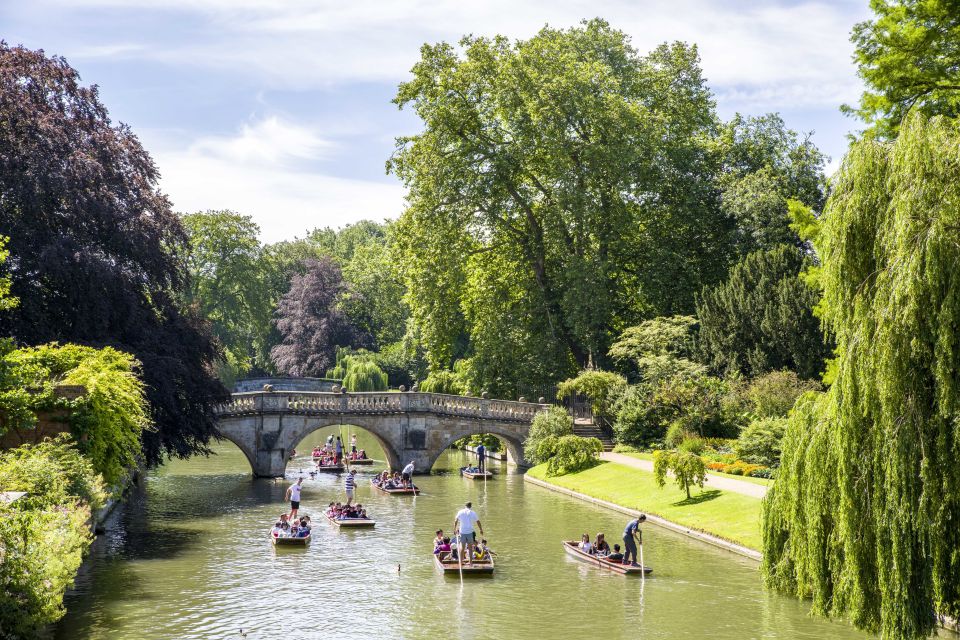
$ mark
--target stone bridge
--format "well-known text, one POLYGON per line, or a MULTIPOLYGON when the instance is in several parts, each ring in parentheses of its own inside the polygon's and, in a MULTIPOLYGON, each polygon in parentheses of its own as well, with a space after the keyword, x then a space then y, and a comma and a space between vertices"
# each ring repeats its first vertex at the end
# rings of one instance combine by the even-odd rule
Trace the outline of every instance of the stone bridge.
POLYGON ((254 475, 258 477, 278 477, 283 475, 289 454, 307 435, 320 428, 340 424, 357 426, 371 433, 383 448, 391 468, 398 469, 413 460, 418 473, 427 473, 443 451, 458 439, 471 434, 488 433, 495 435, 505 443, 509 457, 519 465, 524 465, 522 445, 534 416, 547 406, 541 404, 417 392, 316 392, 265 391, 233 394, 231 401, 216 407, 218 429, 221 436, 237 445, 250 462, 254 475))

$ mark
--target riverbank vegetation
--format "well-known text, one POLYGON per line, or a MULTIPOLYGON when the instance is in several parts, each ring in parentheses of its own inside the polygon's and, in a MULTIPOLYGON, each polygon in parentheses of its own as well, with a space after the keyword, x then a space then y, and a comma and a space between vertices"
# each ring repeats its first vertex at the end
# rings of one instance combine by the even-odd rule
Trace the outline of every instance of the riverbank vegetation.
POLYGON ((712 489, 697 494, 688 499, 682 489, 671 485, 661 489, 652 472, 614 463, 602 462, 585 470, 558 476, 550 476, 546 463, 535 467, 526 472, 534 478, 628 508, 659 516, 678 524, 757 550, 761 549, 760 517, 761 499, 730 492, 712 489))

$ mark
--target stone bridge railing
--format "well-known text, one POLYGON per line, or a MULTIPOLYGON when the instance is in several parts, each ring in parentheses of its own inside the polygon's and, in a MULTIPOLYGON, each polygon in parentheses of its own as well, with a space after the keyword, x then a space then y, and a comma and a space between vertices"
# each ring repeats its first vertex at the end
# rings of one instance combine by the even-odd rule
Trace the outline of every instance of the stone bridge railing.
POLYGON ((378 392, 339 393, 329 392, 282 392, 253 392, 233 394, 231 401, 217 406, 214 411, 218 417, 237 416, 266 413, 284 413, 321 416, 349 414, 369 414, 378 415, 417 412, 422 412, 456 417, 524 422, 530 423, 536 414, 546 406, 533 403, 420 392, 402 392, 398 393, 378 392))

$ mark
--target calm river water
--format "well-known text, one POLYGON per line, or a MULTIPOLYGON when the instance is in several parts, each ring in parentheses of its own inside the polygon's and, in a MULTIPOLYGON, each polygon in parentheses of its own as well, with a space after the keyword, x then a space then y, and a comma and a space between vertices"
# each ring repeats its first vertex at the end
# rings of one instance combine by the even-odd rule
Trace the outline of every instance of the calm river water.
MULTIPOLYGON (((649 579, 608 574, 567 558, 559 540, 601 531, 618 540, 626 517, 522 482, 522 477, 494 465, 498 477, 487 483, 462 479, 455 472, 466 454, 448 451, 429 477, 417 478, 424 494, 416 498, 375 494, 367 480, 379 466, 362 471, 357 497, 377 521, 375 530, 340 531, 320 516, 321 506, 343 497, 341 476, 322 475, 304 482, 302 509, 314 519, 313 545, 308 549, 274 549, 266 530, 284 509, 283 494, 290 481, 251 480, 246 459, 231 445, 224 444, 215 457, 173 462, 148 475, 128 503, 115 512, 66 604, 69 612, 56 629, 57 639, 241 639, 279 639, 346 638, 378 639, 511 638, 708 638, 716 640, 866 638, 846 625, 809 618, 806 604, 768 593, 762 588, 755 563, 651 525, 645 528, 645 560, 655 571, 649 579), (498 558, 495 578, 465 580, 439 575, 432 563, 431 542, 435 528, 451 529, 456 510, 471 499, 498 558)), ((359 431, 360 445, 382 458, 372 439, 359 431)), ((305 453, 326 434, 318 431, 300 446, 305 453)), ((295 460, 287 469, 293 479, 302 464, 295 460)))

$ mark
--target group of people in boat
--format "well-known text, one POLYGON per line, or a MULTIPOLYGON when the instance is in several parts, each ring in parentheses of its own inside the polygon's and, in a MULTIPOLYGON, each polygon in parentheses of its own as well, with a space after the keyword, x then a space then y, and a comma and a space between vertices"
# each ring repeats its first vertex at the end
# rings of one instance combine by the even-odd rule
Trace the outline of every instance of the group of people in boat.
POLYGON ((598 533, 595 539, 592 543, 588 533, 582 534, 578 547, 583 552, 594 555, 612 562, 620 562, 634 566, 639 566, 637 562, 638 556, 637 543, 642 544, 642 532, 640 526, 646 519, 645 515, 641 514, 628 523, 623 535, 624 549, 622 553, 620 544, 614 544, 612 550, 603 533, 598 533))
POLYGON ((272 528, 271 535, 278 538, 305 538, 310 536, 311 531, 310 520, 309 516, 302 516, 298 518, 291 518, 285 513, 280 515, 278 520, 272 528))
POLYGON ((351 434, 351 450, 345 459, 344 454, 344 447, 339 434, 334 440, 334 435, 330 434, 323 446, 316 446, 312 449, 311 456, 314 462, 319 466, 340 466, 346 458, 353 461, 358 460, 365 460, 369 459, 365 450, 357 448, 357 438, 356 434, 351 434))
POLYGON ((326 514, 330 517, 337 520, 344 519, 368 519, 366 511, 362 504, 350 504, 349 502, 345 504, 331 502, 326 510, 326 514))
POLYGON ((472 502, 466 502, 465 507, 456 514, 454 522, 454 533, 452 537, 445 535, 443 529, 438 529, 435 533, 433 553, 439 556, 440 562, 460 561, 460 554, 463 553, 462 562, 468 566, 476 562, 480 563, 489 562, 494 552, 488 547, 487 540, 483 538, 477 541, 477 529, 483 536, 483 529, 478 516, 472 509, 472 502))
POLYGON ((373 484, 386 490, 399 489, 408 489, 413 488, 412 476, 414 469, 414 462, 412 461, 400 472, 395 472, 391 475, 389 471, 385 470, 372 479, 373 484))

